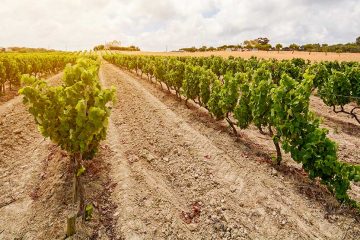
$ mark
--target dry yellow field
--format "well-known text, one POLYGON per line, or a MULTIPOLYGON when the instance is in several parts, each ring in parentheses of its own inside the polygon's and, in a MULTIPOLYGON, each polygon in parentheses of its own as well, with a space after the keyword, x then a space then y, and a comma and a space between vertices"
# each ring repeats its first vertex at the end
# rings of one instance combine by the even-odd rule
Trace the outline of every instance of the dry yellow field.
POLYGON ((237 51, 226 51, 204 52, 197 52, 193 53, 189 52, 147 52, 143 51, 135 52, 126 52, 122 52, 127 54, 146 55, 156 55, 165 56, 163 55, 172 56, 210 56, 212 55, 226 57, 232 56, 237 57, 241 57, 246 59, 254 56, 261 58, 269 59, 273 58, 278 59, 285 59, 300 58, 307 59, 313 61, 336 61, 360 61, 360 53, 331 53, 317 52, 313 52, 309 54, 309 52, 304 52, 296 51, 293 53, 290 51, 279 51, 281 52, 273 51, 243 51, 245 52, 237 51))

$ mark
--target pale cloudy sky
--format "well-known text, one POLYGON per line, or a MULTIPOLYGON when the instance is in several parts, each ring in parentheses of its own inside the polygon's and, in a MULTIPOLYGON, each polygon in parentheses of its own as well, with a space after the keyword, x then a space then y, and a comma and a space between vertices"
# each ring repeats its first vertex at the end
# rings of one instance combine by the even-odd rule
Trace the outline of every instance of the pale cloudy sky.
POLYGON ((356 37, 360 36, 360 0, 220 0, 50 0, 1 0, 0 7, 0 46, 13 46, 46 47, 71 50, 89 49, 96 45, 106 41, 119 40, 125 45, 133 44, 139 46, 143 50, 153 50, 164 51, 167 45, 169 50, 201 45, 214 46, 241 43, 245 40, 265 36, 269 38, 272 44, 279 42, 284 44, 295 43, 323 43, 354 42, 356 37))

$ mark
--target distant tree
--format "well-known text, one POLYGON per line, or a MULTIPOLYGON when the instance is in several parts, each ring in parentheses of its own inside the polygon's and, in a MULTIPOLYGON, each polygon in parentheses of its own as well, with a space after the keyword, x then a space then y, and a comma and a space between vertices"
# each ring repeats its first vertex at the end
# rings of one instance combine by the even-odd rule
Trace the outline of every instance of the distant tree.
POLYGON ((271 47, 271 45, 269 44, 256 44, 255 46, 258 50, 269 51, 269 50, 271 47))
POLYGON ((222 51, 226 50, 228 47, 228 45, 223 45, 218 47, 217 46, 217 50, 222 51))
POLYGON ((291 53, 294 53, 295 50, 299 50, 300 46, 299 48, 299 45, 295 44, 295 43, 291 44, 290 43, 289 47, 293 52, 291 53))
POLYGON ((325 54, 326 56, 328 51, 329 45, 327 44, 323 44, 321 46, 321 50, 326 53, 325 54))
POLYGON ((140 48, 135 46, 126 47, 124 46, 125 47, 117 46, 110 46, 106 49, 111 50, 126 51, 140 51, 140 48))
POLYGON ((99 45, 97 46, 96 46, 92 49, 95 51, 104 50, 105 46, 103 45, 99 45))
POLYGON ((265 44, 263 48, 267 51, 269 51, 272 47, 272 45, 268 43, 269 44, 265 44))
POLYGON ((309 51, 310 53, 313 49, 313 45, 311 44, 307 44, 303 45, 304 52, 305 51, 309 51))
POLYGON ((315 43, 317 44, 313 44, 314 48, 314 50, 319 52, 321 49, 321 47, 319 43, 315 43))
POLYGON ((276 43, 275 49, 279 52, 282 48, 283 47, 282 44, 278 43, 277 45, 276 43))
POLYGON ((340 48, 336 50, 336 54, 337 52, 340 56, 340 53, 342 53, 342 48, 341 50, 340 48))
POLYGON ((193 46, 194 47, 188 48, 181 48, 180 50, 187 52, 196 52, 197 50, 197 48, 193 46))
MULTIPOLYGON (((294 54, 294 51, 306 51, 310 54, 313 52, 323 52, 326 54, 329 52, 345 52, 360 53, 360 35, 356 40, 356 42, 342 44, 342 43, 332 45, 328 44, 311 43, 305 44, 300 46, 294 43, 290 44, 290 46, 284 46, 279 43, 273 47, 279 52, 280 50, 285 51, 292 51, 294 54)), ((231 45, 224 45, 216 47, 210 47, 206 48, 206 51, 223 51, 227 49, 238 50, 242 50, 246 49, 250 50, 256 48, 260 50, 264 50, 268 51, 272 46, 268 43, 270 39, 264 38, 258 38, 251 40, 244 40, 243 44, 231 45)), ((190 48, 183 48, 179 50, 192 52, 195 51, 203 51, 204 46, 198 49, 194 47, 190 48)))
POLYGON ((201 46, 203 47, 199 48, 199 51, 203 52, 207 51, 207 47, 205 46, 201 46))
POLYGON ((268 38, 264 37, 258 37, 260 38, 256 39, 259 44, 264 45, 268 44, 270 40, 268 38))
POLYGON ((248 40, 245 40, 244 43, 243 42, 245 48, 249 50, 253 48, 252 42, 248 40))

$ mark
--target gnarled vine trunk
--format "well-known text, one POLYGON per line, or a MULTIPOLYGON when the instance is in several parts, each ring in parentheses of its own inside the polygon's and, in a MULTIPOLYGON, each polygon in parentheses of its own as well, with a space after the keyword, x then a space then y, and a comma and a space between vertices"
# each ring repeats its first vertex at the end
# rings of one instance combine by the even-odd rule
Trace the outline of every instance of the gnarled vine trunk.
POLYGON ((273 138, 273 142, 275 146, 277 155, 276 162, 277 165, 281 165, 280 164, 282 160, 282 156, 281 149, 279 143, 279 139, 278 141, 279 137, 277 136, 276 135, 274 139, 274 135, 271 125, 268 126, 269 130, 269 133, 272 138, 273 138))
POLYGON ((74 204, 79 206, 78 211, 78 216, 82 216, 84 220, 85 219, 84 206, 85 206, 84 201, 84 187, 82 181, 82 177, 80 173, 79 175, 79 171, 82 167, 82 154, 80 153, 76 153, 74 158, 75 160, 74 179, 74 196, 73 200, 74 204))

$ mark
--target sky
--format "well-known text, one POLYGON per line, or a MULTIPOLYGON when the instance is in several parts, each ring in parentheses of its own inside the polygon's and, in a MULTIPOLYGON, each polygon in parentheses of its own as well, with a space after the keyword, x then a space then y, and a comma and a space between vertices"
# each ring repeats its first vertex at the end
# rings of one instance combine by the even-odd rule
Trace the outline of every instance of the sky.
POLYGON ((218 46, 226 44, 238 44, 246 40, 262 37, 270 38, 270 44, 282 43, 284 46, 293 43, 303 44, 308 43, 338 43, 355 42, 356 37, 360 36, 360 0, 269 0, 265 1, 255 0, 246 1, 242 0, 55 0, 1 0, 0 9, 0 47, 18 46, 51 48, 62 50, 76 50, 91 49, 96 45, 115 40, 121 41, 122 45, 135 45, 146 51, 156 51, 175 50, 183 47, 218 46))

